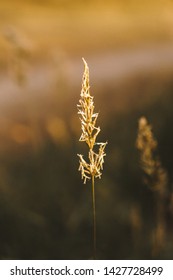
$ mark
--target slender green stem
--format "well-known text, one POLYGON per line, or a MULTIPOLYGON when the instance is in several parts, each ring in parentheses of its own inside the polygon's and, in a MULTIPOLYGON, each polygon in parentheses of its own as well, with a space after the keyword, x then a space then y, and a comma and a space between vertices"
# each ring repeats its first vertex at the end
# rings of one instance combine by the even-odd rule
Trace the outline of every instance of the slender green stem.
POLYGON ((93 212, 93 254, 95 260, 96 258, 96 214, 95 199, 95 187, 94 180, 94 176, 92 176, 92 196, 93 212))

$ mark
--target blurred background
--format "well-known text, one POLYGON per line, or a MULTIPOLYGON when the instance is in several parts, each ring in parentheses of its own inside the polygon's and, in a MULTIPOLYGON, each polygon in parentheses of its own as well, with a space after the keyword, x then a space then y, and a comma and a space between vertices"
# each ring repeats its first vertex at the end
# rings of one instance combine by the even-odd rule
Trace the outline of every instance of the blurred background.
POLYGON ((8 0, 0 2, 0 229, 0 259, 93 259, 91 182, 84 185, 78 170, 79 163, 77 153, 87 154, 87 147, 79 141, 81 129, 77 113, 77 105, 79 101, 83 71, 83 56, 90 67, 90 77, 91 93, 94 97, 96 112, 99 112, 98 124, 101 128, 98 141, 108 141, 104 169, 102 179, 96 181, 97 249, 97 259, 173 259, 173 191, 172 187, 173 173, 173 18, 173 0, 167 0, 109 0, 105 1, 99 0, 72 1, 64 0, 8 0), (157 250, 153 249, 153 232, 156 226, 155 195, 144 183, 144 175, 140 167, 139 154, 135 146, 138 126, 138 119, 142 116, 146 116, 152 125, 154 134, 158 142, 158 153, 163 166, 168 174, 168 181, 163 209, 164 227, 157 250))

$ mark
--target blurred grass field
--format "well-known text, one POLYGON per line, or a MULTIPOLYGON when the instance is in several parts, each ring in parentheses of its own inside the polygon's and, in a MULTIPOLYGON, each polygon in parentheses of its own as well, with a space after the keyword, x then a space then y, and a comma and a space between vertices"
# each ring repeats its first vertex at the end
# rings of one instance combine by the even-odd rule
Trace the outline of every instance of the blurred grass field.
MULTIPOLYGON (((142 44, 146 44, 168 42, 172 42, 173 30, 172 26, 173 20, 172 13, 173 9, 173 5, 172 1, 161 1, 148 0, 144 2, 134 0, 120 1, 89 1, 41 1, 24 1, 16 0, 12 1, 8 0, 1 3, 0 8, 0 24, 1 30, 10 26, 14 27, 30 39, 37 51, 37 55, 44 55, 52 50, 56 51, 61 49, 77 56, 82 55, 86 52, 92 53, 118 49, 119 48, 130 48, 139 46, 142 44)), ((1 51, 5 49, 5 43, 2 36, 0 43, 1 51)), ((1 54, 1 59, 5 56, 1 54)))
POLYGON ((0 259, 92 259, 92 212, 90 184, 83 185, 78 170, 78 162, 77 153, 87 152, 78 141, 81 131, 76 105, 79 99, 83 71, 82 56, 86 59, 90 69, 91 92, 94 97, 96 112, 100 112, 98 124, 102 127, 100 138, 108 142, 103 178, 96 181, 97 233, 98 259, 173 259, 173 245, 172 232, 173 228, 172 183, 173 150, 172 145, 173 135, 172 131, 173 115, 172 111, 173 91, 173 1, 139 1, 135 0, 113 1, 55 1, 33 1, 9 0, 0 2, 0 222, 1 226, 0 241, 0 259), (154 195, 143 183, 143 174, 140 168, 138 152, 135 147, 138 120, 144 114, 149 120, 159 144, 158 153, 169 176, 164 212, 166 227, 166 236, 163 248, 156 257, 152 255, 152 231, 155 224, 155 206, 154 195))

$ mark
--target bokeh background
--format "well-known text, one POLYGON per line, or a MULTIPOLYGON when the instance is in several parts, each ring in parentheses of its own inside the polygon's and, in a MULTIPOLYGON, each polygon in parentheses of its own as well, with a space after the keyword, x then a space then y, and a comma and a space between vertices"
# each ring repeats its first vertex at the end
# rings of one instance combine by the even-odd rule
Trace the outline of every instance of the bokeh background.
POLYGON ((109 0, 105 1, 99 0, 74 1, 62 0, 7 0, 0 2, 0 259, 92 259, 92 214, 91 183, 83 184, 79 173, 77 153, 87 154, 87 149, 84 144, 78 141, 81 133, 80 124, 77 113, 77 105, 80 95, 83 67, 82 56, 86 59, 90 69, 91 93, 94 97, 96 112, 99 112, 98 124, 101 128, 99 141, 108 141, 103 175, 101 180, 96 180, 97 242, 97 259, 173 259, 173 191, 172 187, 173 153, 173 0, 109 0), (158 153, 169 178, 164 206, 165 233, 157 253, 153 254, 152 234, 156 224, 155 201, 154 194, 144 183, 144 175, 140 166, 139 154, 135 146, 138 124, 138 119, 145 115, 152 125, 154 134, 158 141, 158 153))

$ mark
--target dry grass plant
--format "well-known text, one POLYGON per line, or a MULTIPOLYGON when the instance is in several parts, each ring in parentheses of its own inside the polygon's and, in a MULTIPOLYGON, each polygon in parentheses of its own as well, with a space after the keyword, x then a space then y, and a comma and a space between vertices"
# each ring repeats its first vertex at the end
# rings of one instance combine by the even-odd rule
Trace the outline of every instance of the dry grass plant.
POLYGON ((82 133, 79 141, 85 142, 89 149, 88 156, 89 162, 85 161, 84 156, 78 153, 79 161, 79 171, 81 172, 81 176, 84 183, 85 184, 87 180, 92 180, 92 192, 93 214, 93 235, 94 255, 94 259, 96 259, 96 217, 95 194, 95 178, 101 178, 103 168, 104 158, 106 156, 105 149, 107 142, 101 143, 96 142, 98 134, 102 130, 96 124, 98 116, 98 113, 95 113, 94 110, 95 108, 93 98, 90 93, 89 74, 89 69, 87 63, 83 58, 84 66, 84 71, 82 83, 82 88, 80 96, 79 105, 77 105, 78 109, 78 113, 80 117, 82 133), (97 148, 97 151, 94 150, 97 148))
POLYGON ((155 258, 163 248, 165 239, 165 232, 164 209, 164 202, 168 178, 167 173, 163 167, 159 158, 156 154, 157 147, 158 145, 156 140, 153 135, 151 125, 149 125, 147 120, 145 117, 141 117, 139 120, 138 132, 136 144, 137 149, 140 151, 140 161, 141 167, 145 174, 145 178, 144 183, 154 192, 156 207, 156 225, 152 233, 152 254, 155 258))

